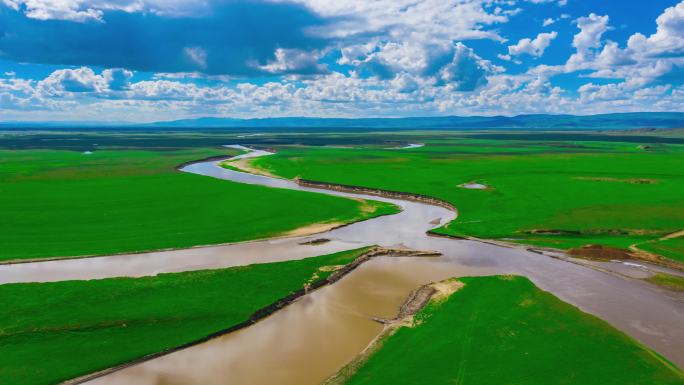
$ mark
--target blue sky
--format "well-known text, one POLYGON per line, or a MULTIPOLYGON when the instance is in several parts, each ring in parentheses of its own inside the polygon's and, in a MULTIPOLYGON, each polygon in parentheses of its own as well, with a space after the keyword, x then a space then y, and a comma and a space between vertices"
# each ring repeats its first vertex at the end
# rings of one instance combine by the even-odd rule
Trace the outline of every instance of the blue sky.
POLYGON ((58 120, 77 121, 151 121, 210 116, 251 117, 294 116, 364 117, 375 116, 482 115, 512 115, 534 113, 561 113, 584 114, 638 111, 684 111, 684 1, 658 0, 587 1, 583 0, 277 0, 263 1, 217 0, 0 0, 0 121, 58 120))

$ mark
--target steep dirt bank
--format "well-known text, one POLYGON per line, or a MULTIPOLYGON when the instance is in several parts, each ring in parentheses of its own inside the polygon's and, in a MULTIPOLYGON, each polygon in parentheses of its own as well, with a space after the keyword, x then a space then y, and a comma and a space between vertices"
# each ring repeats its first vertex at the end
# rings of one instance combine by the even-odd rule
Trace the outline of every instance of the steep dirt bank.
POLYGON ((358 186, 322 182, 298 178, 295 178, 294 181, 301 186, 313 188, 317 188, 343 192, 350 193, 379 196, 392 199, 397 199, 420 202, 432 205, 440 206, 456 213, 458 209, 450 203, 436 198, 420 194, 402 192, 358 186))
POLYGON ((289 295, 280 299, 269 305, 256 311, 245 321, 222 330, 217 331, 197 340, 179 346, 174 348, 147 355, 119 365, 64 382, 63 384, 68 385, 80 384, 135 365, 147 361, 209 341, 219 337, 248 327, 296 301, 300 298, 313 291, 338 281, 364 263, 375 257, 382 256, 404 257, 439 256, 440 253, 429 251, 422 251, 407 249, 390 249, 376 246, 365 252, 348 264, 338 269, 325 279, 320 279, 308 284, 289 295))

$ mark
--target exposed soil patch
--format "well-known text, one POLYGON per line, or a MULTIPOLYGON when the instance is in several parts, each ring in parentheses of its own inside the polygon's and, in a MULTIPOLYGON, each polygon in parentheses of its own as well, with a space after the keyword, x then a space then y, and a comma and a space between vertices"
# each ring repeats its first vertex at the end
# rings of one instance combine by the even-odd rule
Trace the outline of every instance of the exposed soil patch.
POLYGON ((305 236, 319 233, 326 232, 345 225, 345 223, 339 222, 333 222, 329 223, 318 223, 305 226, 299 228, 288 232, 282 236, 288 237, 292 237, 305 236))
POLYGON ((226 165, 231 166, 240 171, 258 175, 282 179, 278 176, 273 174, 268 171, 261 168, 256 167, 251 164, 252 158, 241 158, 233 161, 222 163, 226 165))
POLYGON ((531 230, 523 231, 523 233, 533 235, 581 235, 581 232, 576 230, 549 229, 533 229, 531 230))
POLYGON ((460 289, 464 286, 463 282, 453 279, 450 279, 438 282, 429 285, 436 290, 436 291, 432 298, 433 301, 443 301, 449 298, 449 296, 460 289))
POLYGON ((627 250, 599 245, 588 245, 577 248, 569 249, 566 254, 575 257, 596 260, 625 260, 633 258, 632 254, 627 250))
POLYGON ((534 229, 522 231, 522 233, 532 235, 563 235, 570 236, 593 235, 607 235, 630 236, 657 235, 663 233, 659 230, 639 229, 594 229, 578 230, 556 229, 534 229))
POLYGON ((358 198, 349 198, 360 202, 360 206, 359 207, 360 211, 364 214, 372 214, 376 212, 378 207, 373 204, 369 201, 364 199, 358 198))
POLYGON ((681 230, 664 236, 659 240, 665 240, 672 239, 680 237, 684 237, 684 230, 681 230))
POLYGON ((612 182, 634 184, 654 184, 658 181, 654 179, 642 178, 624 178, 626 179, 607 177, 576 177, 572 179, 585 180, 599 182, 612 182))
POLYGON ((343 265, 332 265, 328 266, 323 266, 319 268, 320 271, 325 272, 330 272, 339 270, 343 268, 345 266, 343 265))

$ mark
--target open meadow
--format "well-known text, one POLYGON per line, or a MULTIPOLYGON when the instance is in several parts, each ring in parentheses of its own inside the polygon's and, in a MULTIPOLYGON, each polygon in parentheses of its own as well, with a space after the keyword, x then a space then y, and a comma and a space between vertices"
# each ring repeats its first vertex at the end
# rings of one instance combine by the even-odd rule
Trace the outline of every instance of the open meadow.
POLYGON ((684 0, 0 0, 0 385, 684 385, 684 0))
MULTIPOLYGON (((453 222, 430 222, 434 232, 452 237, 473 237, 572 250, 590 244, 647 251, 676 261, 681 260, 684 183, 684 146, 679 138, 577 134, 532 133, 528 134, 407 132, 401 133, 365 133, 274 134, 243 138, 235 134, 148 133, 127 141, 120 134, 89 133, 69 142, 70 133, 0 138, 3 155, 0 161, 0 204, 6 211, 1 223, 2 258, 6 261, 93 255, 187 247, 278 236, 314 223, 351 222, 398 211, 392 204, 339 198, 323 194, 250 185, 177 171, 177 165, 210 157, 236 155, 239 151, 220 147, 216 143, 235 143, 276 152, 271 155, 226 164, 230 168, 251 167, 289 179, 298 178, 421 194, 443 200, 458 207, 458 217, 453 222)), ((157 270, 142 271, 143 277, 0 284, 0 301, 5 305, 0 328, 0 384, 52 384, 182 346, 246 321, 255 312, 313 282, 324 279, 338 266, 348 264, 365 249, 306 259, 159 275, 157 270)), ((524 277, 460 278, 465 286, 445 301, 434 301, 416 315, 417 325, 383 338, 368 361, 359 360, 340 384, 426 383, 511 384, 678 384, 684 382, 680 369, 659 354, 605 322, 541 290, 524 277)), ((624 296, 651 296, 653 290, 666 290, 669 295, 655 298, 662 307, 682 290, 682 276, 662 273, 618 288, 624 296)), ((464 254, 457 241, 426 237, 422 229, 416 235, 456 265, 464 254)), ((551 285, 580 304, 571 285, 604 288, 576 271, 567 277, 571 284, 551 285)), ((529 259, 530 275, 569 274, 562 266, 538 273, 529 259)), ((423 228, 422 221, 409 213, 398 226, 423 228)), ((399 276, 414 273, 398 262, 386 271, 399 276)), ((356 242, 356 233, 351 231, 332 241, 356 242)), ((387 246, 402 245, 407 239, 390 236, 387 246)), ((667 314, 648 313, 649 320, 668 321, 667 314)), ((612 291, 594 293, 602 302, 612 298, 612 291)), ((676 338, 678 331, 666 328, 668 338, 676 338)), ((428 259, 416 273, 432 268, 428 259)), ((225 258, 237 257, 240 252, 225 251, 225 258)), ((663 355, 680 359, 671 349, 663 355)), ((96 260, 91 272, 100 274, 96 260)), ((392 221, 384 231, 391 235, 392 221)))
POLYGON ((0 151, 0 261, 101 255, 234 242, 278 236, 299 228, 318 223, 348 223, 396 211, 392 206, 376 202, 363 202, 316 194, 235 183, 176 171, 176 165, 213 156, 237 154, 235 150, 217 148, 145 149, 111 149, 94 151, 90 154, 72 150, 26 150, 0 151))

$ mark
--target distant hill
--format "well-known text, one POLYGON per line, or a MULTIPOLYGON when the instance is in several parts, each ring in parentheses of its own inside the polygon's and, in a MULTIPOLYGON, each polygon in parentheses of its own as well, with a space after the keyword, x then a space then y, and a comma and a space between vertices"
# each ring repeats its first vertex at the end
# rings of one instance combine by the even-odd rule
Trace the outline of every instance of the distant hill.
POLYGON ((0 129, 21 128, 62 129, 82 129, 86 128, 99 129, 203 129, 237 131, 271 131, 278 132, 298 130, 303 131, 329 131, 342 129, 353 131, 382 130, 619 130, 684 128, 684 113, 676 112, 642 112, 638 113, 620 113, 582 116, 572 115, 522 115, 510 117, 502 116, 453 116, 431 117, 385 118, 360 118, 356 119, 334 118, 316 118, 294 117, 246 119, 208 117, 195 119, 189 119, 142 124, 118 123, 107 122, 103 123, 85 122, 14 122, 0 123, 0 129))
POLYGON ((629 113, 582 116, 570 115, 521 115, 512 117, 500 116, 487 117, 483 116, 462 117, 458 116, 394 118, 363 118, 355 119, 333 118, 305 118, 301 117, 248 119, 220 118, 204 118, 151 123, 146 127, 226 128, 291 129, 296 128, 315 129, 328 129, 341 128, 348 129, 409 130, 413 129, 452 130, 490 129, 494 130, 507 129, 542 130, 622 130, 646 128, 684 128, 684 113, 673 112, 671 113, 629 113))

